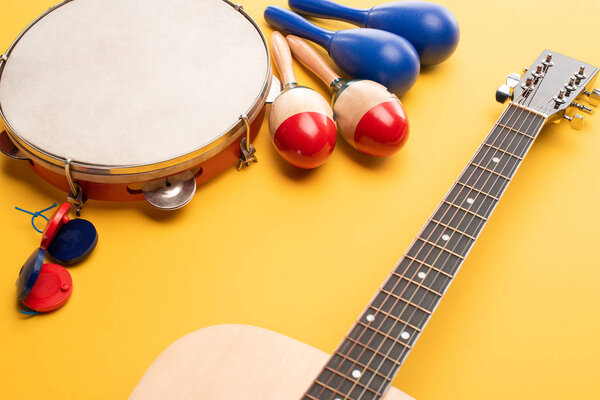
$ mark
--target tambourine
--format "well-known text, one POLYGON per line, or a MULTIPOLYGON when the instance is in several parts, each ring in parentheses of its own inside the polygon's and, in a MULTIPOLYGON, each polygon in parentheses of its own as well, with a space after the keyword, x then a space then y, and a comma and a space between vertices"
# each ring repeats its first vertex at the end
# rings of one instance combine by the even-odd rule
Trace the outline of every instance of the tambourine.
MULTIPOLYGON (((241 7, 227 0, 200 1, 196 0, 145 0, 142 5, 139 0, 67 0, 44 13, 24 30, 0 59, 0 150, 10 157, 27 161, 36 173, 48 182, 70 194, 71 201, 80 208, 85 198, 111 201, 146 200, 160 209, 175 209, 183 206, 194 196, 197 184, 203 183, 237 162, 240 167, 256 160, 251 142, 259 130, 272 85, 269 48, 258 26, 241 7)), ((280 86, 277 81, 272 90, 278 93, 280 86)))

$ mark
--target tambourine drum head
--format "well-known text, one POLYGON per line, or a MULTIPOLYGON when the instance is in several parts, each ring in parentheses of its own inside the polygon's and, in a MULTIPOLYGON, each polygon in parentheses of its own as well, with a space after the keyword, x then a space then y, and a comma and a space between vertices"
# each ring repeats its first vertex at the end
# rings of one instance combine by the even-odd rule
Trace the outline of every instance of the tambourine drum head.
POLYGON ((256 102, 264 88, 268 72, 268 54, 258 29, 232 6, 221 0, 74 0, 59 7, 34 24, 20 39, 9 54, 0 79, 0 105, 5 119, 12 132, 25 143, 47 155, 80 163, 103 166, 131 166, 161 163, 203 148, 231 129, 256 102))

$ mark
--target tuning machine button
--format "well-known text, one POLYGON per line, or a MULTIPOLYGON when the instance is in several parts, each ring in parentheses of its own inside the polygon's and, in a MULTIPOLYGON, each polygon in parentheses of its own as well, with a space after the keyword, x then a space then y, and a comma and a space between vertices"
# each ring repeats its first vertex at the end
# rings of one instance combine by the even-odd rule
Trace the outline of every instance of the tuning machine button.
POLYGON ((582 111, 584 111, 589 114, 592 115, 595 113, 595 110, 591 108, 581 104, 574 102, 571 105, 571 107, 573 107, 577 108, 582 111))
POLYGON ((506 83, 500 86, 496 92, 496 100, 500 103, 505 103, 509 99, 513 100, 513 93, 514 89, 518 84, 521 78, 520 74, 516 73, 511 73, 507 78, 506 83))
POLYGON ((583 126, 583 118, 584 117, 579 114, 574 114, 572 117, 564 114, 564 118, 570 122, 570 126, 575 130, 581 130, 583 126))
POLYGON ((596 106, 600 105, 600 89, 594 89, 590 92, 591 91, 586 91, 582 92, 587 96, 589 104, 593 105, 591 106, 596 106))

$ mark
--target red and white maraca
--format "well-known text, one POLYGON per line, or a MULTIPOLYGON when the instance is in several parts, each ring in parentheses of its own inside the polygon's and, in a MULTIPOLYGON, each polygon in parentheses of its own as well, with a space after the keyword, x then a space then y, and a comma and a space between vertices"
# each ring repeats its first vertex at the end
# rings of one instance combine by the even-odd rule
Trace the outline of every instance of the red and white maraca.
POLYGON ((302 39, 296 36, 288 35, 287 40, 294 56, 333 90, 333 106, 334 116, 340 133, 348 143, 361 152, 371 155, 381 157, 389 156, 400 150, 408 139, 409 133, 409 126, 405 110, 398 97, 388 91, 385 86, 370 80, 357 80, 345 81, 328 66, 315 49, 302 39))
POLYGON ((329 158, 335 146, 337 134, 337 129, 333 117, 333 112, 327 101, 313 89, 297 85, 293 69, 293 63, 289 46, 281 33, 275 31, 271 37, 271 41, 275 63, 279 71, 284 88, 283 92, 275 99, 272 105, 269 117, 269 126, 271 138, 279 154, 287 161, 296 167, 308 169, 320 166, 329 158))

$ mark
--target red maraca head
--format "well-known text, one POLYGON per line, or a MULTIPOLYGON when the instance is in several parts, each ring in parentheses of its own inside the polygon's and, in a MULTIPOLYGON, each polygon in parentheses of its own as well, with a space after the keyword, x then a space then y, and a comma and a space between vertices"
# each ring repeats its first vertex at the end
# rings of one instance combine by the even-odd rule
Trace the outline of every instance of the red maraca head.
POLYGON ((403 147, 409 137, 409 125, 404 108, 398 98, 387 90, 384 86, 372 81, 364 80, 348 82, 346 87, 342 90, 336 98, 334 106, 335 116, 342 136, 356 149, 366 154, 381 157, 393 155, 403 147))
POLYGON ((286 161, 299 168, 310 169, 322 165, 329 157, 334 150, 337 134, 337 128, 333 118, 333 112, 323 97, 311 89, 304 87, 296 86, 282 93, 273 103, 269 117, 269 125, 271 137, 277 151, 286 161))

